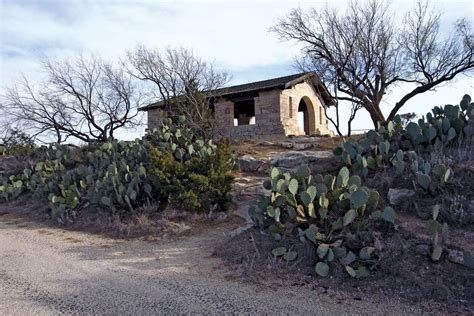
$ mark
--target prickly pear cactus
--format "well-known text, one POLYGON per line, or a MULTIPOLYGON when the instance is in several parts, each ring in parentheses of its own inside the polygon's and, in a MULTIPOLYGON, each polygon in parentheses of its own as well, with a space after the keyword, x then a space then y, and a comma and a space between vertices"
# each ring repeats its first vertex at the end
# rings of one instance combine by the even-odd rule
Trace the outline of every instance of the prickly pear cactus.
POLYGON ((211 140, 207 140, 199 139, 193 131, 184 124, 184 117, 179 116, 172 118, 163 118, 160 128, 148 131, 147 138, 151 144, 163 152, 172 152, 175 158, 180 161, 187 161, 194 157, 202 157, 214 155, 217 147, 211 140))
MULTIPOLYGON (((393 209, 381 211, 377 210, 379 195, 377 191, 371 190, 361 184, 361 178, 356 175, 351 175, 348 167, 343 167, 336 176, 319 174, 311 175, 308 166, 302 166, 294 173, 282 172, 276 168, 271 169, 270 178, 264 181, 263 185, 270 193, 259 198, 249 209, 249 214, 255 224, 270 231, 276 240, 280 240, 286 236, 296 236, 303 242, 309 242, 314 245, 318 259, 315 270, 318 275, 325 276, 329 274, 331 264, 343 264, 348 274, 354 277, 362 277, 367 275, 370 264, 377 256, 377 249, 373 246, 366 246, 358 248, 348 247, 347 243, 359 238, 358 233, 371 221, 379 219, 393 224, 395 215, 393 209)), ((283 250, 280 255, 284 254, 283 250)))

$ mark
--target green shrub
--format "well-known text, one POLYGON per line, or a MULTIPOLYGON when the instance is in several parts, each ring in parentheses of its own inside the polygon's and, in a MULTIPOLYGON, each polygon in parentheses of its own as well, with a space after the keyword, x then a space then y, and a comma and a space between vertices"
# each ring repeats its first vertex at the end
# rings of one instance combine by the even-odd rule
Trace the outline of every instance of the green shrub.
MULTIPOLYGON (((276 168, 272 169, 270 178, 263 183, 264 188, 271 190, 269 194, 261 197, 250 207, 249 214, 255 224, 270 232, 277 241, 287 238, 299 237, 302 242, 309 242, 314 245, 317 261, 315 265, 316 274, 327 276, 335 263, 342 264, 346 272, 353 277, 362 277, 377 265, 377 260, 381 250, 377 241, 376 220, 381 220, 394 224, 395 212, 391 207, 387 207, 382 211, 378 210, 379 193, 362 185, 363 179, 371 172, 390 169, 396 175, 405 175, 408 170, 412 181, 417 184, 420 191, 431 194, 439 194, 441 189, 452 178, 452 169, 438 161, 430 164, 430 153, 437 148, 456 145, 459 141, 472 138, 473 134, 474 105, 469 96, 465 95, 459 106, 448 105, 443 108, 434 108, 432 112, 415 123, 409 123, 405 128, 399 115, 395 120, 368 132, 359 141, 349 140, 334 149, 334 153, 342 158, 347 166, 342 168, 336 177, 329 175, 311 175, 308 167, 303 166, 295 173, 282 173, 276 168)), ((441 254, 442 244, 447 231, 436 221, 437 213, 428 224, 428 228, 434 235, 432 259, 437 261, 441 254)), ((273 256, 289 261, 294 260, 298 254, 281 246, 272 249, 273 256)))
POLYGON ((443 107, 434 107, 431 111, 416 122, 410 122, 402 132, 403 139, 408 140, 404 145, 420 153, 433 150, 433 148, 450 145, 462 139, 472 137, 474 134, 472 129, 472 125, 474 121, 474 103, 471 103, 471 97, 465 94, 459 105, 447 105, 443 107))
POLYGON ((234 167, 234 157, 228 140, 222 139, 217 145, 214 150, 204 154, 193 155, 187 160, 178 159, 172 152, 163 152, 156 148, 150 148, 151 158, 150 173, 156 177, 158 183, 157 187, 159 192, 158 195, 166 198, 169 203, 174 206, 181 207, 186 210, 201 211, 219 211, 225 209, 230 199, 231 184, 233 180, 231 173, 234 167))

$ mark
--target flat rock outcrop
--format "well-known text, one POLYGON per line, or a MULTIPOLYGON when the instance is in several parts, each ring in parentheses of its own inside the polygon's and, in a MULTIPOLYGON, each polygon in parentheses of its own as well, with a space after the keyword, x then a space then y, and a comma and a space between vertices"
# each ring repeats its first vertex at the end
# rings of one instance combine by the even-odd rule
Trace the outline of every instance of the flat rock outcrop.
POLYGON ((307 165, 314 173, 329 173, 337 170, 344 165, 341 159, 333 154, 331 151, 302 151, 288 150, 290 151, 268 153, 265 157, 254 157, 250 155, 242 155, 238 160, 241 170, 247 172, 268 172, 273 167, 277 167, 283 171, 295 171, 302 165, 307 165))

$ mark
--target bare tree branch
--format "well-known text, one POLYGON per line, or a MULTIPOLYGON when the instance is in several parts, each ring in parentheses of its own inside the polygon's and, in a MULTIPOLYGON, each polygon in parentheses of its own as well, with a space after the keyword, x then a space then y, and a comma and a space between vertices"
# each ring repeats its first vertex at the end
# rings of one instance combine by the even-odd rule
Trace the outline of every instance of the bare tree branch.
POLYGON ((127 54, 127 61, 123 62, 130 74, 143 81, 153 83, 156 101, 161 103, 164 110, 186 117, 186 124, 203 135, 210 137, 215 130, 216 124, 211 103, 210 92, 221 87, 229 81, 228 73, 216 71, 213 65, 205 62, 194 55, 192 51, 181 48, 177 49, 167 49, 163 52, 148 49, 141 46, 127 54))
POLYGON ((95 57, 87 58, 80 56, 73 59, 55 62, 51 60, 44 60, 41 65, 46 74, 47 80, 41 84, 41 89, 34 89, 26 77, 21 84, 8 89, 4 101, 3 110, 10 120, 24 127, 32 134, 48 137, 54 135, 58 143, 67 140, 71 137, 87 143, 97 141, 102 142, 114 138, 114 134, 117 129, 135 127, 138 123, 138 108, 144 104, 144 97, 133 81, 134 78, 122 69, 118 68, 95 57))
POLYGON ((398 101, 394 106, 387 119, 391 120, 405 103, 415 96, 453 79, 459 74, 470 74, 474 68, 473 47, 474 37, 467 19, 458 20, 452 33, 446 38, 442 38, 439 29, 441 14, 429 11, 428 1, 418 1, 414 9, 406 15, 401 27, 395 25, 388 5, 380 0, 369 0, 365 2, 351 2, 346 13, 340 13, 328 7, 318 11, 314 9, 307 12, 296 8, 286 17, 277 21, 271 30, 279 35, 281 39, 297 41, 304 45, 302 51, 310 70, 315 71, 326 85, 330 85, 337 77, 337 89, 340 94, 337 98, 349 99, 365 108, 369 113, 375 126, 386 121, 380 107, 381 102, 391 89, 401 83, 408 83, 416 85, 414 89, 398 101))

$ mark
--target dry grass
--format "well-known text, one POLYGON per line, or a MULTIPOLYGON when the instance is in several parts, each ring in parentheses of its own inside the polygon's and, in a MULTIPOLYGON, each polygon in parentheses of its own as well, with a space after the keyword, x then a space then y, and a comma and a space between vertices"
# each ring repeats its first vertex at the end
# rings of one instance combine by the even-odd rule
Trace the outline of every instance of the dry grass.
MULTIPOLYGON (((129 239, 142 238, 148 240, 155 240, 170 237, 188 236, 205 232, 218 227, 231 226, 238 226, 244 220, 237 216, 226 213, 196 213, 169 208, 159 211, 157 205, 151 204, 137 209, 135 213, 128 216, 112 215, 90 208, 82 210, 80 216, 73 222, 60 226, 67 230, 86 232, 106 236, 113 238, 129 239)), ((4 224, 13 225, 23 225, 28 222, 45 224, 45 227, 58 225, 57 221, 49 216, 46 207, 27 194, 22 196, 17 200, 0 204, 0 218, 4 224)), ((39 234, 50 234, 49 230, 40 230, 39 234)), ((69 242, 80 242, 71 240, 69 242)))
POLYGON ((469 165, 473 167, 474 148, 474 144, 472 139, 466 139, 458 141, 458 142, 447 147, 434 148, 430 153, 428 160, 432 165, 437 163, 444 164, 450 166, 469 165))

